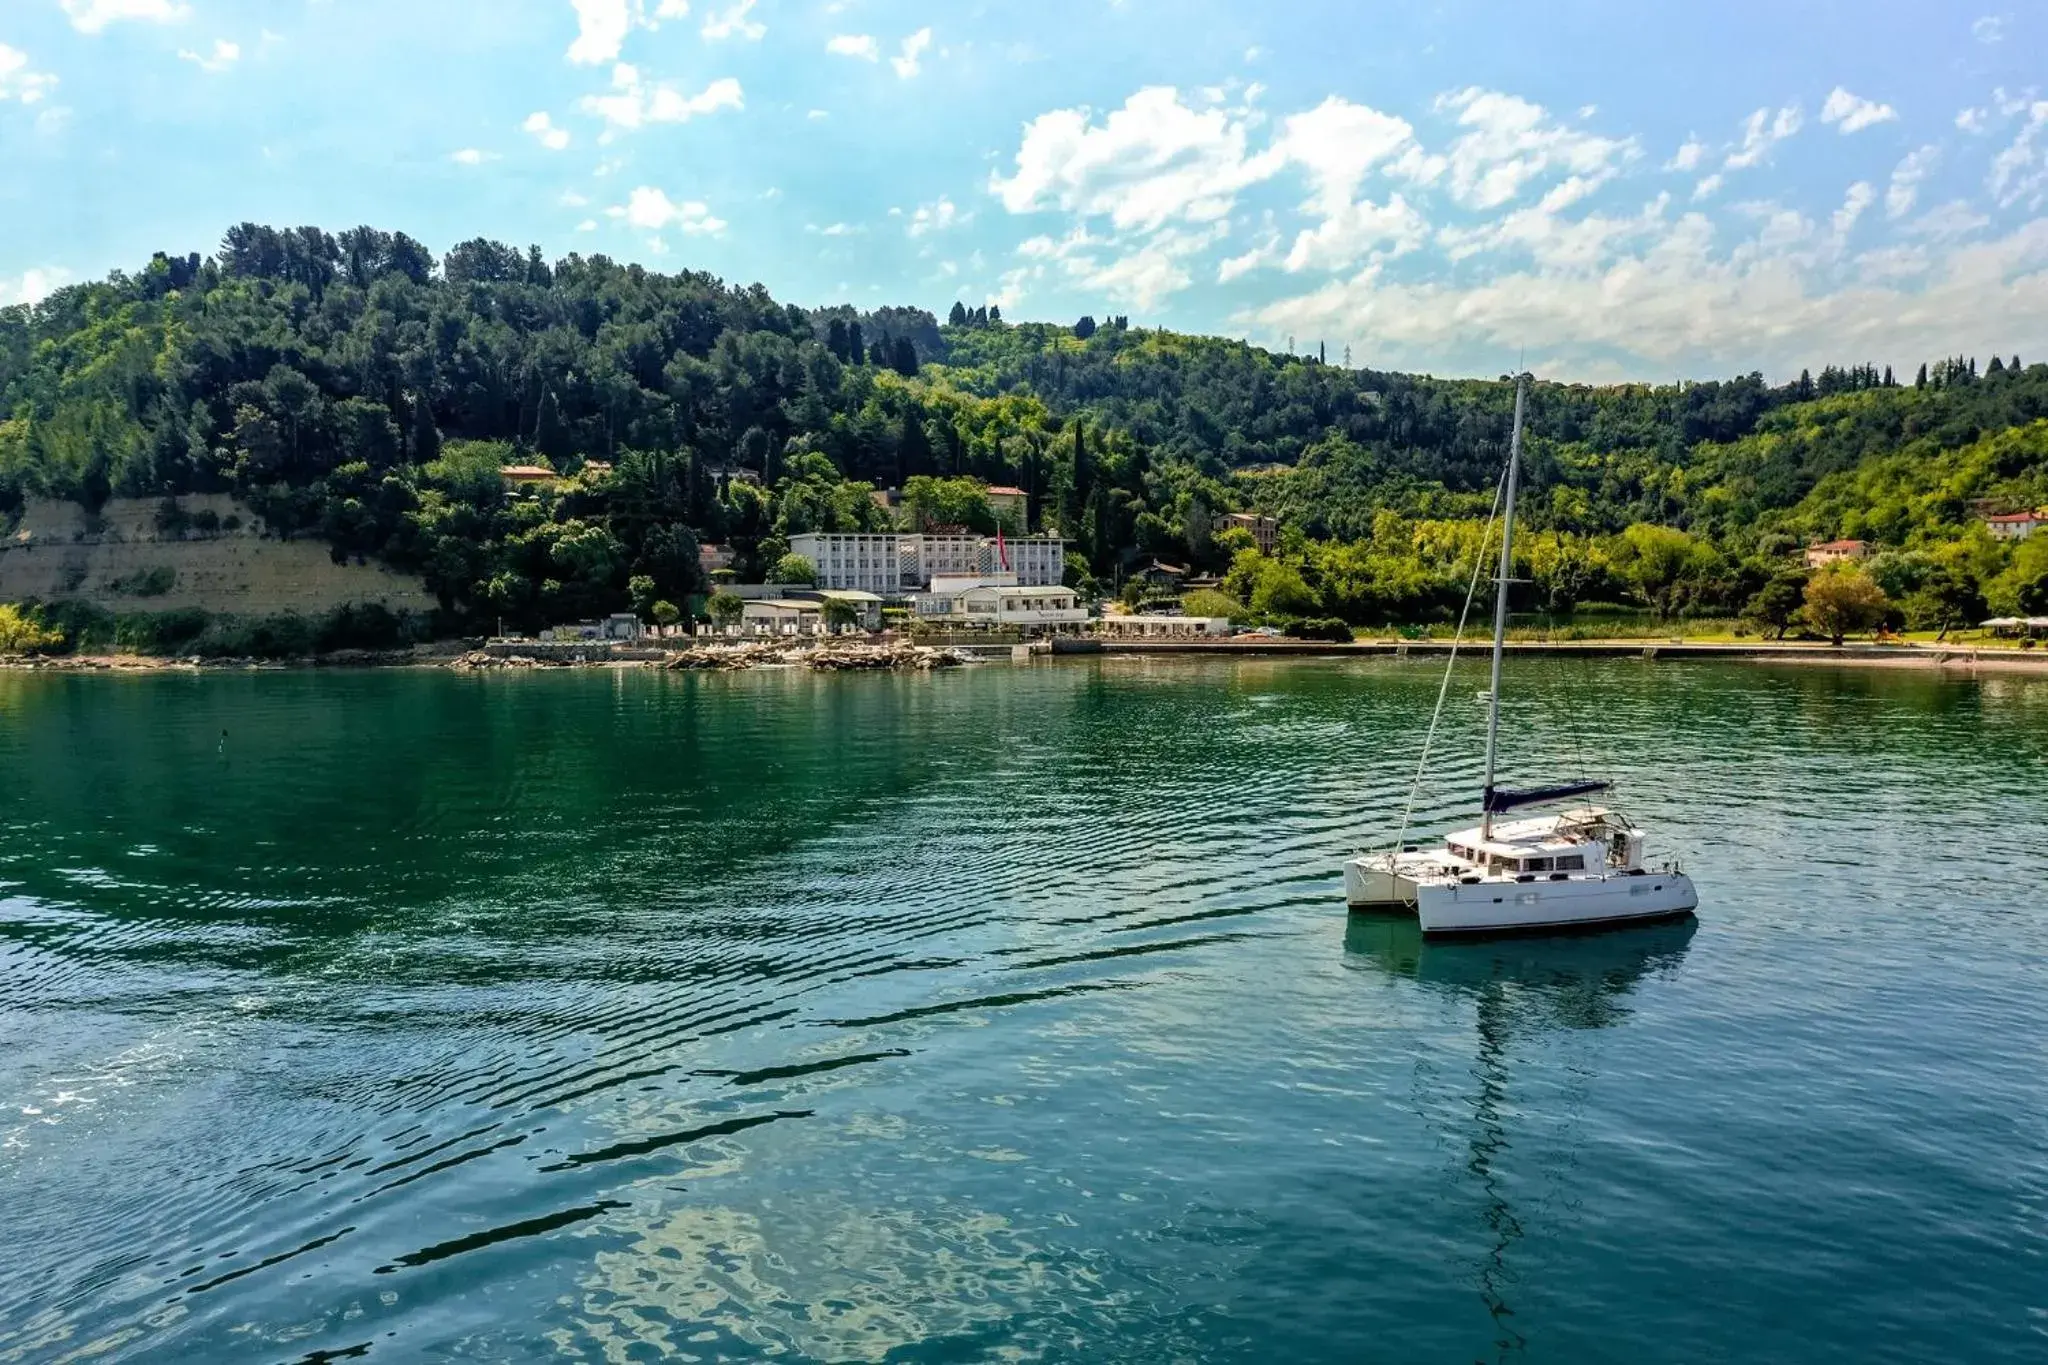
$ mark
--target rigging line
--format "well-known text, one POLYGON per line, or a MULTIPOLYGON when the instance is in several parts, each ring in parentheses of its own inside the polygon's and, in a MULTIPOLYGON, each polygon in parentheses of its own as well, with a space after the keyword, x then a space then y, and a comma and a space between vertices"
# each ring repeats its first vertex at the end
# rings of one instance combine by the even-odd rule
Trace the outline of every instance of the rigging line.
POLYGON ((1496 499, 1483 532, 1466 598, 1460 616, 1430 725, 1427 730, 1417 770, 1405 805, 1400 828, 1389 855, 1398 854, 1404 843, 1433 742, 1444 708, 1453 672, 1471 609, 1485 564, 1493 528, 1498 519, 1509 473, 1504 469, 1496 489, 1496 499))

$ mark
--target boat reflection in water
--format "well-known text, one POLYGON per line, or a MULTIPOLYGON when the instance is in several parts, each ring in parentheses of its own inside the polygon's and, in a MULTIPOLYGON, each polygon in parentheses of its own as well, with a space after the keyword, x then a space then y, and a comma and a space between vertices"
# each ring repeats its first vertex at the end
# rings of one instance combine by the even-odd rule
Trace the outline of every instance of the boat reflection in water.
MULTIPOLYGON (((1693 918, 1581 936, 1448 941, 1424 936, 1414 917, 1352 915, 1345 936, 1345 965, 1474 1002, 1476 1037, 1469 1125, 1456 1125, 1466 1150, 1465 1170, 1477 1183, 1491 1244, 1478 1269, 1478 1290, 1495 1325, 1496 1360, 1523 1355, 1527 1346, 1506 1296, 1517 1278, 1508 1263, 1511 1250, 1524 1237, 1524 1225, 1508 1199, 1506 1163, 1511 1153, 1510 1117, 1530 1118, 1527 1100, 1510 1095, 1514 1041, 1566 1030, 1599 1030, 1627 1020, 1629 996, 1646 977, 1674 972, 1682 962, 1698 926, 1693 918)), ((1442 1108, 1422 1099, 1431 1118, 1442 1108)))

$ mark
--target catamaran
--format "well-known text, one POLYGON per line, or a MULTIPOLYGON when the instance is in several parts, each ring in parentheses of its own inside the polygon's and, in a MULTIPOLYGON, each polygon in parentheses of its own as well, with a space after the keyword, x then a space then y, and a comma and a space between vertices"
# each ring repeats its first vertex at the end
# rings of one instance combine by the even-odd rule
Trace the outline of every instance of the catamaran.
MULTIPOLYGON (((1397 843, 1394 851, 1359 856, 1344 865, 1346 896, 1352 910, 1414 912, 1424 934, 1437 935, 1549 931, 1676 918, 1693 913, 1698 903, 1695 887, 1674 861, 1653 868, 1646 859, 1644 831, 1615 810, 1586 804, 1552 814, 1501 822, 1496 817, 1606 792, 1613 784, 1589 779, 1514 791, 1497 786, 1502 684, 1516 499, 1529 375, 1518 376, 1502 517, 1502 541, 1497 579, 1488 715, 1481 824, 1449 835, 1438 849, 1397 843)), ((1454 641, 1437 712, 1439 719, 1458 652, 1454 641)))

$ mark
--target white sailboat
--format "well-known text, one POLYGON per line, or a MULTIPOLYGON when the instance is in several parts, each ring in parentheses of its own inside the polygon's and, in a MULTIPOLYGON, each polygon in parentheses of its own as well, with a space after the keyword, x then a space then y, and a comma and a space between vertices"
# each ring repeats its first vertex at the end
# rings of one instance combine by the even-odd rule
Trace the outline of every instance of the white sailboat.
POLYGON ((1424 934, 1440 935, 1551 931, 1675 918, 1692 913, 1699 903, 1693 883, 1672 863, 1654 869, 1645 861, 1645 832, 1615 810, 1583 805, 1559 813, 1499 822, 1495 817, 1530 807, 1555 804, 1607 791, 1609 782, 1579 781, 1525 790, 1500 789, 1495 782, 1500 733, 1502 676, 1515 513, 1528 375, 1519 376, 1505 493, 1494 624, 1482 818, 1478 827, 1449 834, 1439 848, 1408 847, 1353 859, 1344 866, 1347 903, 1354 910, 1414 912, 1424 934))

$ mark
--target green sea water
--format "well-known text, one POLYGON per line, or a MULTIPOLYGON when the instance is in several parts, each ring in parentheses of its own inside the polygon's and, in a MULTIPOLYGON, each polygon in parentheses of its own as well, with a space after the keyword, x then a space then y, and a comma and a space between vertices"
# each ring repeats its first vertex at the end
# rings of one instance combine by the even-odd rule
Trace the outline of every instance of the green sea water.
MULTIPOLYGON (((0 1361, 1674 1361, 2034 1361, 2048 1352, 2048 680, 1702 665, 1516 662, 1506 697, 1511 779, 1614 775, 1624 806, 1699 883, 1698 922, 1569 939, 1435 945, 1405 924, 1344 914, 1340 861, 1394 835, 1440 674, 1418 662, 1103 659, 893 676, 297 672, 123 677, 0 674, 0 1361)), ((1472 810, 1482 718, 1477 670, 1458 677, 1415 826, 1437 834, 1472 810)))

